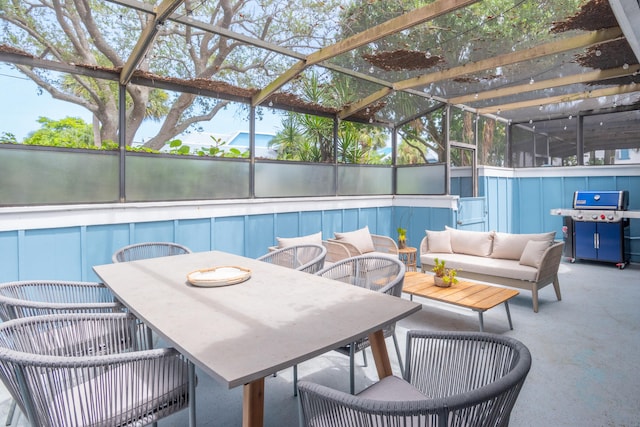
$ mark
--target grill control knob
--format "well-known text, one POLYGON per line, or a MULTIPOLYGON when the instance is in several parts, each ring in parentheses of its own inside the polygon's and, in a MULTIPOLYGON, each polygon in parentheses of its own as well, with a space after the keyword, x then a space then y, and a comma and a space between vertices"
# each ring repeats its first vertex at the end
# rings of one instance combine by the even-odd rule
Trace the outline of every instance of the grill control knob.
POLYGON ((594 214, 593 216, 592 214, 592 219, 595 220, 599 219, 598 218, 598 216, 594 214))
POLYGON ((606 217, 604 214, 601 214, 600 217, 603 221, 606 217))
POLYGON ((614 220, 614 215, 610 214, 608 217, 609 220, 614 220))

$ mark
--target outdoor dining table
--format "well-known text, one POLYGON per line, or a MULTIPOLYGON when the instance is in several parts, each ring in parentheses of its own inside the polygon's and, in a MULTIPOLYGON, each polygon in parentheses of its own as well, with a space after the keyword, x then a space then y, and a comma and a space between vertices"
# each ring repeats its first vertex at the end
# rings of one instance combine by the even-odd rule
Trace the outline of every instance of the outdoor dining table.
POLYGON ((124 305, 169 344, 179 350, 191 363, 189 424, 195 426, 195 366, 230 388, 243 386, 243 427, 263 426, 264 414, 264 379, 280 370, 310 359, 364 336, 369 337, 378 375, 382 378, 393 374, 381 329, 421 309, 421 304, 264 262, 219 251, 213 251, 94 266, 94 271, 124 305), (249 269, 249 280, 226 286, 195 286, 186 278, 194 271, 223 266, 249 269))

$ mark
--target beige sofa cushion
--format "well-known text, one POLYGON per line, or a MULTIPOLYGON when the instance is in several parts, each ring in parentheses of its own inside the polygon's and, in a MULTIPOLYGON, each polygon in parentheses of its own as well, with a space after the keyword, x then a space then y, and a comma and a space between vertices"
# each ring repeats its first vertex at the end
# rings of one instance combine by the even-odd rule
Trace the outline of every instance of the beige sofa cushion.
POLYGON ((550 246, 555 237, 555 231, 553 232, 530 234, 514 234, 498 232, 495 232, 493 243, 493 250, 490 256, 493 258, 520 260, 525 247, 530 240, 541 241, 546 241, 550 246))
POLYGON ((447 226, 444 228, 449 232, 452 252, 455 253, 472 255, 485 257, 490 255, 492 252, 493 239, 494 231, 486 232, 470 231, 454 229, 447 226))
POLYGON ((420 257, 421 264, 424 271, 429 271, 435 263, 435 258, 445 261, 447 268, 452 268, 458 270, 458 276, 464 280, 466 273, 471 273, 529 281, 533 281, 537 280, 538 268, 520 264, 518 260, 496 259, 489 257, 481 257, 463 254, 440 254, 422 253, 420 257))
POLYGON ((539 268, 542 257, 544 253, 550 246, 550 242, 543 240, 538 241, 534 240, 529 240, 526 245, 519 261, 520 264, 539 268))
POLYGON ((450 239, 450 235, 448 230, 440 231, 436 231, 426 230, 427 240, 427 251, 431 253, 452 253, 451 243, 450 239))
POLYGON ((369 231, 368 226, 364 226, 366 227, 354 231, 348 232, 336 232, 334 233, 336 240, 346 242, 356 247, 362 254, 371 252, 375 251, 375 247, 371 235, 369 231))
POLYGON ((278 248, 282 248, 299 245, 312 244, 322 245, 322 232, 312 234, 298 237, 286 238, 276 237, 278 244, 278 248))

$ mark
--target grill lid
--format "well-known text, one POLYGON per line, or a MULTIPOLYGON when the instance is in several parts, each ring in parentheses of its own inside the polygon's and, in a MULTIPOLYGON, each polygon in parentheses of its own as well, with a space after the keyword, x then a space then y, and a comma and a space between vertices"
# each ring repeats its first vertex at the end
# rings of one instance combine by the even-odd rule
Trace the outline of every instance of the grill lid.
POLYGON ((587 209, 610 210, 627 210, 629 195, 627 190, 620 191, 576 191, 574 194, 573 209, 587 209))

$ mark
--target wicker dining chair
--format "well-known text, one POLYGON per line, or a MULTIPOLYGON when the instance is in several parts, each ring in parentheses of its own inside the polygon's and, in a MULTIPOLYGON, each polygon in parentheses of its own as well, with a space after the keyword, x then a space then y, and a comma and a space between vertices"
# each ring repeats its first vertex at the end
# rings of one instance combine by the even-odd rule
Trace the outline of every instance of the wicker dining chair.
POLYGON ((188 363, 174 348, 147 349, 135 317, 127 313, 94 314, 74 313, 29 317, 0 323, 0 376, 5 386, 33 426, 120 426, 147 425, 187 407, 189 400, 188 363))
POLYGON ((132 261, 143 259, 184 254, 193 252, 190 249, 183 245, 171 242, 148 242, 124 246, 115 252, 112 257, 112 263, 132 261))
POLYGON ((121 311, 125 308, 116 300, 112 292, 103 284, 95 282, 63 281, 55 280, 31 280, 27 281, 8 282, 0 284, 0 320, 6 321, 12 319, 40 315, 78 312, 92 313, 121 311))
POLYGON ((403 379, 393 376, 384 378, 355 396, 317 384, 305 381, 299 382, 301 427, 329 427, 399 426, 416 427, 468 426, 499 427, 508 425, 510 415, 531 366, 531 354, 523 343, 509 337, 477 332, 462 333, 450 332, 409 331, 407 337, 406 367, 403 379))
MULTIPOLYGON (((4 322, 14 319, 39 315, 71 313, 77 312, 86 313, 105 313, 118 312, 124 310, 124 306, 117 302, 112 292, 103 284, 95 282, 61 281, 55 280, 34 280, 26 281, 7 282, 0 284, 0 319, 4 322)), ((15 399, 10 405, 5 425, 12 425, 16 405, 15 399)))
POLYGON ((258 260, 309 273, 316 273, 324 267, 325 258, 327 254, 326 246, 313 244, 300 244, 277 249, 257 258, 258 260))
MULTIPOLYGON (((319 271, 317 275, 390 295, 396 297, 401 297, 405 271, 405 265, 395 256, 389 256, 377 254, 365 254, 342 260, 319 271)), ((363 350, 370 346, 368 336, 335 350, 350 357, 350 393, 355 393, 355 376, 354 372, 355 358, 355 353, 363 350)), ((384 328, 383 332, 385 338, 392 337, 396 351, 400 370, 403 371, 403 366, 400 349, 395 331, 395 323, 384 328)), ((294 394, 297 381, 297 366, 294 366, 294 394)), ((366 367, 366 353, 363 351, 364 362, 366 367)))
MULTIPOLYGON (((116 251, 111 258, 113 263, 133 261, 151 258, 188 254, 192 252, 189 248, 183 245, 171 242, 144 242, 125 246, 116 251)), ((146 330, 147 340, 151 343, 155 342, 157 337, 148 326, 145 326, 146 330)))

